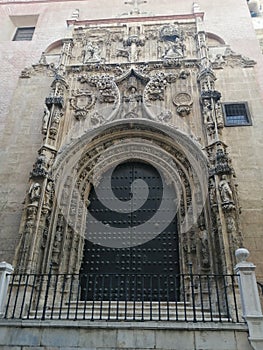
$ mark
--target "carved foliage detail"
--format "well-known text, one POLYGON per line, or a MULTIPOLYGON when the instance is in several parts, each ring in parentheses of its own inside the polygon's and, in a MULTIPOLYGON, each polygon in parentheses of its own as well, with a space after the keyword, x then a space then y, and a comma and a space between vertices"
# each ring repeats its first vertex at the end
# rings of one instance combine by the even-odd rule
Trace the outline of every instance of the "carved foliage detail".
POLYGON ((145 99, 149 101, 154 101, 158 100, 163 101, 164 99, 164 95, 167 85, 176 81, 177 77, 175 74, 169 73, 168 74, 161 72, 155 74, 147 85, 145 89, 145 99))

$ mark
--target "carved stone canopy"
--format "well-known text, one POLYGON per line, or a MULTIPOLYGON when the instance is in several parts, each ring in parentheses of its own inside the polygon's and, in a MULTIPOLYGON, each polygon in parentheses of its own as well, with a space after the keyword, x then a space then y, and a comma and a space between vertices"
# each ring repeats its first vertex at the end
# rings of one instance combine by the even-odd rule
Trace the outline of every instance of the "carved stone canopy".
POLYGON ((174 25, 166 25, 162 27, 160 31, 160 37, 162 40, 173 41, 174 41, 179 38, 181 34, 178 26, 174 25))

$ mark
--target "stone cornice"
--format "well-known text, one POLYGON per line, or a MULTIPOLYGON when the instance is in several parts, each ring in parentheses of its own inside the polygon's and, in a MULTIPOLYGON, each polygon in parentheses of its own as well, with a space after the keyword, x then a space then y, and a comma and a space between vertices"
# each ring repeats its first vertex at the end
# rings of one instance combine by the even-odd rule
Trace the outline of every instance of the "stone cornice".
POLYGON ((199 17, 203 18, 204 14, 205 13, 201 12, 199 13, 191 14, 169 15, 148 16, 130 17, 123 17, 109 18, 101 19, 83 20, 79 20, 71 19, 67 20, 67 24, 70 25, 96 25, 101 24, 131 22, 139 22, 152 21, 179 20, 195 20, 195 18, 199 17))

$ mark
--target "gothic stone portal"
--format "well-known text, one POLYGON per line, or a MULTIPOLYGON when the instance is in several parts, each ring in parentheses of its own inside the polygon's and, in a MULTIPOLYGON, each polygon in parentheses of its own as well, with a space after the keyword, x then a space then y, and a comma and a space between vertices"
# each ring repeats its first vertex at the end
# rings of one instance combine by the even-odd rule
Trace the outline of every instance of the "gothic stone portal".
POLYGON ((179 281, 176 276, 179 272, 178 234, 177 229, 175 201, 175 191, 172 185, 167 185, 162 179, 158 170, 149 164, 133 161, 120 164, 114 169, 112 175, 109 171, 104 174, 99 186, 105 186, 110 175, 112 194, 124 203, 119 212, 110 210, 110 204, 114 198, 99 198, 93 187, 89 199, 90 201, 83 260, 81 270, 84 275, 81 282, 82 287, 81 300, 168 300, 178 300, 179 288, 179 281), (160 207, 162 200, 165 200, 173 214, 173 220, 164 224, 165 229, 153 238, 152 232, 143 231, 140 226, 152 219, 160 207), (168 186, 169 197, 163 198, 164 186, 168 186), (122 231, 125 238, 123 249, 119 246, 122 239, 122 231), (124 212, 125 202, 129 203, 130 209, 124 212), (105 225, 103 233, 100 225, 101 221, 105 225), (108 246, 102 245, 105 238, 108 246), (138 207, 143 202, 142 206, 138 207))

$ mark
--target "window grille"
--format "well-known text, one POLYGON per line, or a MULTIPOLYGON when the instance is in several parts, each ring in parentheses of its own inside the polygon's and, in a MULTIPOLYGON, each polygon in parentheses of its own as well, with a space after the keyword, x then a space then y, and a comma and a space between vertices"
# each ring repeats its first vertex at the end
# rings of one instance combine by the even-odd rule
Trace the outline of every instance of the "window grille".
POLYGON ((247 103, 224 103, 223 106, 225 121, 225 125, 228 126, 244 126, 251 125, 251 120, 248 109, 247 103))
POLYGON ((35 28, 36 27, 20 27, 22 28, 17 28, 15 35, 13 39, 13 41, 31 41, 32 39, 35 28))

